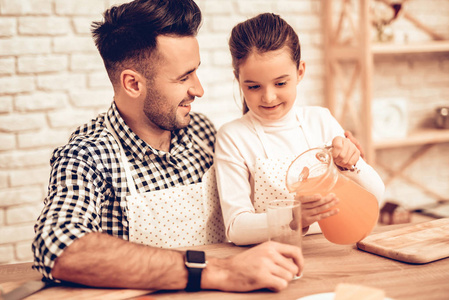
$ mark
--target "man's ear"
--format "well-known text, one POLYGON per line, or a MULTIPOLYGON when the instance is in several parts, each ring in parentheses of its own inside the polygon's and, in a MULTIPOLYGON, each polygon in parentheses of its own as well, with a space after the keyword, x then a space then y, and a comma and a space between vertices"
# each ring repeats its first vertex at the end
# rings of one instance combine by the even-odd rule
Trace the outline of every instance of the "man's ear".
POLYGON ((144 85, 143 82, 144 78, 140 75, 142 74, 130 69, 126 69, 121 72, 120 77, 120 83, 125 93, 129 96, 133 98, 137 98, 138 97, 144 92, 143 89, 144 85))

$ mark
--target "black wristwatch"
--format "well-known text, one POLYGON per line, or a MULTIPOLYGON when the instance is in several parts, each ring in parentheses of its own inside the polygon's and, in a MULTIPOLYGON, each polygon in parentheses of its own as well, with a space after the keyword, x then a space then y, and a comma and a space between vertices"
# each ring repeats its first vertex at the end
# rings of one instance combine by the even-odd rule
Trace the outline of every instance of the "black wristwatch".
POLYGON ((185 257, 185 265, 188 271, 188 282, 185 290, 189 292, 193 292, 201 290, 201 277, 203 269, 206 268, 207 264, 204 251, 199 251, 187 250, 185 257))

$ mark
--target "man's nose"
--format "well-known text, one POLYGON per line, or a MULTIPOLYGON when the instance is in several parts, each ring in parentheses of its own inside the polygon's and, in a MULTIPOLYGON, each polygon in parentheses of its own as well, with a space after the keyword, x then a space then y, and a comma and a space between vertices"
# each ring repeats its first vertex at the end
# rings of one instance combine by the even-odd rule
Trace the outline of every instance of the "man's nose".
POLYGON ((189 88, 188 93, 192 96, 198 97, 202 97, 204 94, 204 90, 198 77, 195 73, 194 75, 194 80, 193 85, 189 88))

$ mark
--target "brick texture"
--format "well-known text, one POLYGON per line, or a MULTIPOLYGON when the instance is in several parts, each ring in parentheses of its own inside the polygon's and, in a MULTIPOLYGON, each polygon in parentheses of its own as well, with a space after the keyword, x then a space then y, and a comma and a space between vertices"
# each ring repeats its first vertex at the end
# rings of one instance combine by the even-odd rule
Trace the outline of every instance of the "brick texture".
MULTIPOLYGON (((101 59, 96 50, 90 34, 91 21, 101 20, 103 11, 111 5, 129 2, 124 0, 0 0, 0 264, 32 260, 30 245, 33 235, 33 223, 42 209, 49 175, 49 158, 54 148, 66 142, 72 130, 106 109, 112 101, 112 89, 101 59)), ((299 104, 324 105, 324 75, 321 0, 197 0, 205 16, 199 37, 202 64, 198 74, 206 92, 203 98, 194 102, 193 109, 208 115, 217 127, 241 115, 238 107, 239 93, 232 71, 227 43, 230 31, 235 24, 260 12, 274 12, 284 17, 298 32, 302 47, 302 56, 307 65, 305 77, 298 89, 299 104)), ((410 129, 431 124, 435 106, 449 105, 449 55, 445 52, 434 54, 416 54, 376 58, 373 84, 375 97, 399 96, 408 98, 408 115, 410 129)), ((443 195, 449 194, 449 144, 436 146, 408 170, 411 174, 443 195)), ((447 38, 449 25, 449 0, 411 0, 407 2, 409 13, 419 14, 419 18, 447 38)), ((398 199, 411 206, 432 201, 428 196, 399 180, 388 187, 387 197, 398 199)), ((417 147, 380 151, 378 158, 390 165, 400 165, 417 147)), ((402 21, 397 23, 398 39, 425 40, 430 38, 412 26, 402 21)), ((388 179, 388 174, 380 169, 381 176, 388 179)))

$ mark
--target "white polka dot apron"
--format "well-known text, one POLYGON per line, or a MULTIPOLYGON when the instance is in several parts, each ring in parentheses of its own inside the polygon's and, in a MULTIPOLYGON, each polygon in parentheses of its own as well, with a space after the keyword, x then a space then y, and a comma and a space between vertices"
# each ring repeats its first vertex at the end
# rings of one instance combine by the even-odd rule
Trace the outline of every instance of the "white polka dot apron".
MULTIPOLYGON (((126 197, 128 211, 129 231, 129 241, 161 248, 168 248, 201 245, 226 242, 225 232, 213 166, 203 175, 202 182, 198 183, 139 194, 136 189, 127 158, 117 135, 110 123, 106 118, 106 125, 120 146, 121 160, 124 166, 130 195, 126 197)), ((213 156, 212 150, 196 135, 192 134, 195 141, 207 152, 213 156)))
MULTIPOLYGON (((286 175, 288 168, 292 162, 297 156, 293 155, 279 158, 275 158, 273 151, 270 146, 262 126, 259 121, 252 118, 251 120, 258 136, 264 148, 265 153, 265 157, 257 157, 254 167, 254 203, 253 203, 256 213, 265 213, 269 201, 279 199, 294 199, 295 195, 287 190, 285 182, 286 175)), ((316 222, 310 226, 308 233, 313 233, 322 232, 316 222)), ((309 148, 310 148, 309 140, 302 125, 299 124, 309 148)))

